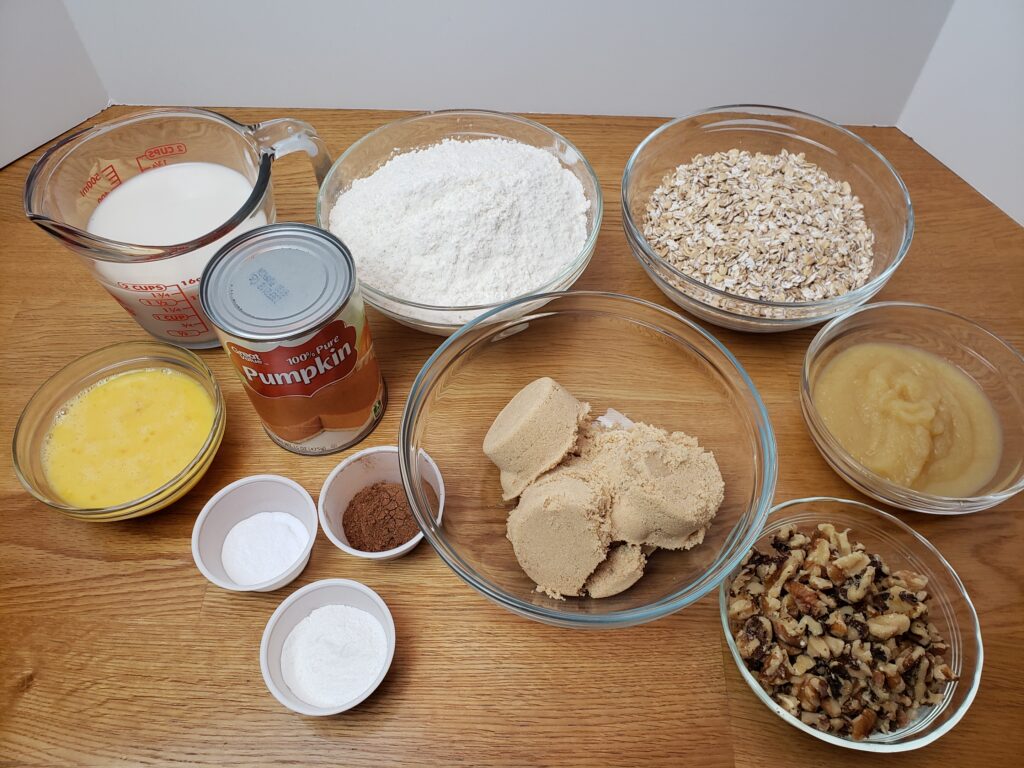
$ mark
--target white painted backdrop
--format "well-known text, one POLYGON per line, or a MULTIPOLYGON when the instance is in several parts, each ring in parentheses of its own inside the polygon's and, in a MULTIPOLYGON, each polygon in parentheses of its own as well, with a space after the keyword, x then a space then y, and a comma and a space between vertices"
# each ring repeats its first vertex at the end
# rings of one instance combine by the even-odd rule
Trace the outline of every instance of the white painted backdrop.
POLYGON ((847 124, 898 125, 1019 221, 1024 223, 1024 196, 1017 181, 1024 173, 1024 0, 606 0, 63 0, 0 0, 0 166, 109 104, 431 109, 466 106, 512 111, 676 116, 719 104, 741 102, 769 103, 799 108, 847 124))
POLYGON ((470 106, 508 111, 676 116, 718 104, 748 102, 788 105, 848 123, 894 125, 946 16, 952 0, 724 0, 196 0, 161 2, 120 0, 66 0, 72 18, 112 98, 118 103, 431 109, 470 106))
MULTIPOLYGON (((957 0, 947 19, 896 125, 1024 226, 1024 0, 957 0)), ((1024 302, 1024 286, 1018 286, 1020 299, 1024 302)))
POLYGON ((60 0, 0 0, 0 168, 92 115, 109 104, 108 89, 100 79, 85 48, 60 0))

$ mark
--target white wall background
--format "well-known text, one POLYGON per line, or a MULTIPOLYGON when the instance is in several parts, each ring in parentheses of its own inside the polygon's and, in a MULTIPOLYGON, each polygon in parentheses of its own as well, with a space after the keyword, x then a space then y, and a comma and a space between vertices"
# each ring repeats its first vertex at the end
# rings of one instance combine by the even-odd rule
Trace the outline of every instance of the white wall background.
POLYGON ((108 105, 108 90, 101 81, 62 3, 58 0, 0 0, 0 105, 0 167, 17 158, 96 113, 108 105))
POLYGON ((0 167, 109 104, 430 109, 467 106, 513 111, 676 116, 726 102, 772 103, 798 108, 847 124, 897 125, 1023 224, 1024 220, 1024 0, 503 0, 63 0, 0 0, 0 156, 0 167))
POLYGON ((900 128, 1015 219, 1024 225, 1024 50, 1024 2, 1020 0, 957 0, 947 19, 899 119, 900 128))
POLYGON ((724 0, 179 0, 65 0, 71 16, 114 102, 132 104, 430 109, 469 106, 507 111, 676 116, 718 104, 749 102, 787 105, 847 123, 892 125, 896 121, 947 14, 952 0, 724 0))

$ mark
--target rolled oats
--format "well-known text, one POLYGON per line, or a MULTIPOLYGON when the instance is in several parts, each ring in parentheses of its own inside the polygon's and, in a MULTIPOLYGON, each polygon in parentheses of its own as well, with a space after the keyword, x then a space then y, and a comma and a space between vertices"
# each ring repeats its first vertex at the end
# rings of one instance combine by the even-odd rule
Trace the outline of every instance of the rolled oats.
POLYGON ((852 192, 848 182, 835 180, 801 153, 762 154, 734 149, 709 155, 699 155, 666 175, 647 203, 642 232, 654 251, 673 267, 704 284, 736 296, 772 302, 812 302, 840 296, 866 283, 872 273, 874 236, 865 219, 861 201, 852 192))

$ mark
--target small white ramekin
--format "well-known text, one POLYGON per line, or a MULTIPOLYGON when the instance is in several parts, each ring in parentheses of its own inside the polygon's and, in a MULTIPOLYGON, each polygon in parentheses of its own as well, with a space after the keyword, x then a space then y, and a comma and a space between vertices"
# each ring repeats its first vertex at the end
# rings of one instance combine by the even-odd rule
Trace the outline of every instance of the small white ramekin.
MULTIPOLYGON (((397 446, 378 446, 359 451, 343 461, 328 475, 322 487, 317 504, 321 527, 328 538, 341 550, 351 555, 372 560, 391 560, 404 556, 414 549, 423 539, 422 531, 400 546, 380 552, 369 552, 356 549, 350 545, 344 532, 343 521, 344 514, 351 500, 359 490, 378 482, 402 483, 397 446)), ((435 463, 426 452, 421 451, 419 458, 421 463, 420 472, 435 492, 438 502, 436 520, 440 523, 443 513, 445 494, 443 481, 440 471, 435 463)))
POLYGON ((262 638, 260 649, 260 666, 265 683, 273 696, 286 707, 297 713, 312 716, 329 716, 343 712, 359 704, 371 695, 387 675, 393 659, 396 643, 395 625, 391 613, 383 599, 373 590, 358 582, 345 579, 326 579, 311 583, 297 590, 282 602, 269 619, 262 638), (284 642, 295 626, 313 611, 327 605, 344 605, 363 610, 375 617, 383 626, 388 645, 385 663, 373 682, 359 695, 337 707, 326 708, 308 704, 293 693, 285 681, 281 669, 281 659, 284 642))
POLYGON ((308 562, 318 530, 316 506, 308 492, 295 481, 281 476, 265 474, 245 477, 230 484, 219 491, 208 501, 199 515, 194 526, 191 546, 194 560, 201 573, 212 583, 224 589, 235 591, 269 592, 287 585, 300 574, 308 562), (260 512, 284 512, 292 515, 304 525, 309 535, 309 540, 304 550, 289 569, 278 577, 268 581, 249 585, 238 584, 229 577, 222 564, 221 555, 225 538, 234 525, 260 512))

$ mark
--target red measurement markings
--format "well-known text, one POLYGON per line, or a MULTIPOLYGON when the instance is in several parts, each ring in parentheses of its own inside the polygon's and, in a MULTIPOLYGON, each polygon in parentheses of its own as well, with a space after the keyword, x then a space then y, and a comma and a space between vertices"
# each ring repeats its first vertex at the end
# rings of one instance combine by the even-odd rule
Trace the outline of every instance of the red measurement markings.
POLYGON ((107 189, 98 197, 97 202, 102 202, 105 197, 115 188, 121 184, 121 180, 114 166, 112 164, 105 167, 100 171, 109 184, 109 188, 107 189))
POLYGON ((184 291, 183 287, 178 286, 182 296, 188 304, 199 323, 191 324, 195 327, 201 327, 201 332, 207 332, 209 328, 202 319, 192 302, 184 291))
POLYGON ((185 322, 195 317, 191 314, 154 314, 151 316, 155 319, 166 322, 185 322))
MULTIPOLYGON (((173 291, 175 300, 183 300, 188 307, 188 312, 183 315, 189 319, 179 321, 183 329, 189 331, 189 333, 182 333, 174 335, 199 335, 208 331, 208 327, 180 285, 175 285, 173 291)), ((154 294, 155 298, 165 298, 165 296, 154 294)), ((160 316, 154 315, 155 319, 160 319, 160 316)))
POLYGON ((112 164, 109 164, 102 169, 101 173, 110 183, 112 188, 121 184, 121 180, 116 170, 112 164))
POLYGON ((185 292, 181 285, 147 284, 137 284, 121 282, 117 285, 125 290, 148 295, 137 299, 138 303, 144 306, 163 309, 165 311, 152 313, 151 317, 160 322, 174 323, 180 325, 180 329, 166 331, 171 335, 181 337, 197 336, 209 331, 209 328, 185 292))
POLYGON ((150 299, 139 299, 139 303, 145 306, 160 307, 174 307, 180 305, 188 305, 187 300, 182 300, 170 298, 152 298, 150 299))
POLYGON ((136 157, 136 161, 141 172, 157 167, 161 167, 167 164, 167 158, 171 156, 185 154, 187 151, 187 144, 180 142, 175 142, 146 149, 142 154, 136 157))
POLYGON ((123 289, 135 292, 152 292, 172 290, 168 288, 168 286, 161 284, 142 284, 119 282, 118 286, 123 289))
POLYGON ((80 190, 80 197, 87 197, 102 181, 106 181, 105 188, 98 198, 98 202, 103 200, 108 193, 121 184, 121 179, 117 171, 113 165, 109 164, 90 176, 80 190))

